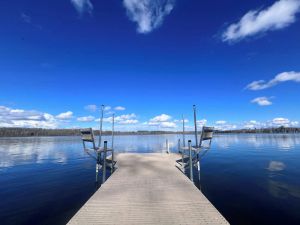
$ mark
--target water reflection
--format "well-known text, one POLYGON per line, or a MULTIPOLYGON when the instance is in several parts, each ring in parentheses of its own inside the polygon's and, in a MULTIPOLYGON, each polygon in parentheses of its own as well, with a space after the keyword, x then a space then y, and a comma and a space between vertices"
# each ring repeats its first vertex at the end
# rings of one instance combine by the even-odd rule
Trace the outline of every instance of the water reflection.
MULTIPOLYGON (((208 197, 232 224, 259 224, 272 218, 271 224, 288 224, 287 219, 290 225, 300 221, 298 214, 300 203, 300 166, 299 162, 300 154, 300 134, 261 134, 221 135, 217 134, 213 140, 211 149, 205 156, 201 162, 201 182, 202 190, 208 197), (279 213, 273 214, 275 205, 278 212, 283 212, 288 204, 289 216, 279 213), (237 212, 243 217, 237 216, 237 212)), ((80 137, 31 137, 29 138, 0 138, 0 221, 6 224, 32 224, 38 217, 42 224, 52 218, 47 224, 66 224, 66 218, 82 206, 98 186, 95 186, 95 160, 84 152, 80 137), (53 218, 53 214, 62 216, 59 218, 53 218)), ((171 152, 177 152, 177 142, 181 135, 141 135, 137 136, 115 136, 115 152, 161 152, 166 150, 166 139, 168 139, 171 152)), ((186 135, 186 140, 194 140, 194 135, 186 135)), ((111 144, 110 136, 102 138, 111 144)))
POLYGON ((283 162, 275 161, 270 161, 269 165, 267 169, 271 172, 280 171, 284 170, 286 166, 285 165, 283 162))
POLYGON ((286 199, 292 197, 296 198, 300 198, 300 187, 292 184, 288 184, 281 181, 275 181, 270 179, 268 182, 268 189, 270 194, 274 197, 282 199, 286 199))
POLYGON ((299 147, 300 143, 300 135, 298 134, 244 134, 236 135, 238 134, 234 134, 232 135, 218 135, 214 140, 214 141, 219 148, 227 149, 235 145, 248 143, 248 144, 256 149, 259 149, 264 148, 267 146, 275 146, 279 148, 277 149, 284 150, 290 150, 294 148, 298 145, 299 147))
POLYGON ((70 137, 66 138, 62 137, 36 137, 34 138, 0 138, 0 168, 11 167, 18 165, 29 164, 55 163, 67 163, 68 158, 68 154, 73 154, 74 149, 70 148, 77 146, 73 144, 74 138, 70 137), (72 151, 65 151, 68 149, 72 151))
MULTIPOLYGON (((82 148, 81 142, 79 137, 35 137, 31 138, 0 138, 0 168, 12 167, 16 165, 40 163, 67 163, 69 157, 85 157, 82 148)), ((260 149, 264 150, 271 147, 276 147, 276 149, 285 151, 290 150, 300 145, 300 135, 260 134, 244 134, 238 135, 235 134, 231 135, 216 135, 213 141, 213 148, 230 150, 236 146, 247 146, 256 149, 260 149)), ((115 152, 161 152, 166 150, 166 139, 168 139, 171 152, 177 152, 177 147, 178 139, 183 137, 180 135, 135 135, 131 136, 117 136, 115 143, 115 152)), ((194 140, 194 135, 186 135, 186 140, 194 140)), ((108 136, 103 138, 110 143, 110 136, 108 136)))

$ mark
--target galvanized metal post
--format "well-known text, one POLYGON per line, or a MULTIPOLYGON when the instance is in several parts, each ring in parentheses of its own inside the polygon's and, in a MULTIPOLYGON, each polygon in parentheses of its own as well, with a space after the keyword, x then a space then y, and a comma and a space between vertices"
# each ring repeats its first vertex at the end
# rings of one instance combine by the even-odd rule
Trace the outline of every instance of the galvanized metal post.
POLYGON ((196 111, 196 107, 197 106, 193 105, 194 115, 194 119, 195 133, 195 138, 196 148, 198 148, 198 136, 197 138, 198 134, 197 129, 197 124, 196 111))
POLYGON ((184 169, 185 164, 184 161, 184 157, 185 149, 183 149, 185 148, 181 149, 182 161, 182 171, 185 172, 184 169))
POLYGON ((101 105, 101 114, 100 123, 99 136, 99 140, 98 147, 100 148, 101 147, 102 135, 102 131, 103 117, 104 109, 104 105, 101 105))
POLYGON ((182 132, 183 140, 183 147, 185 147, 185 122, 184 115, 182 115, 182 121, 183 125, 182 123, 183 127, 183 134, 182 132))
POLYGON ((191 140, 188 141, 189 155, 189 162, 190 176, 190 180, 193 181, 193 170, 192 155, 192 151, 191 140))
POLYGON ((200 174, 201 176, 200 171, 200 158, 198 153, 197 159, 198 159, 197 163, 198 177, 199 187, 201 191, 200 176, 201 178, 200 174))
POLYGON ((111 145, 113 150, 114 144, 114 126, 115 118, 115 114, 113 114, 112 119, 112 144, 111 145))
POLYGON ((112 160, 111 164, 112 162, 111 167, 111 171, 114 172, 114 128, 115 118, 115 114, 113 114, 112 129, 112 160))
POLYGON ((86 152, 86 148, 85 141, 83 141, 83 147, 86 152))
POLYGON ((182 168, 183 170, 182 171, 184 172, 184 149, 185 148, 181 149, 181 143, 179 138, 178 140, 178 153, 182 152, 181 153, 182 159, 182 168))
POLYGON ((101 154, 100 152, 97 152, 96 165, 96 182, 98 182, 98 178, 99 170, 100 166, 101 154))
POLYGON ((95 181, 98 182, 98 164, 96 164, 96 172, 95 181))
POLYGON ((103 157, 103 163, 102 167, 103 165, 102 172, 103 172, 102 175, 102 182, 103 184, 106 180, 106 163, 107 147, 107 141, 104 141, 103 157))
POLYGON ((169 155, 170 152, 169 141, 170 140, 166 139, 166 144, 167 152, 169 155))

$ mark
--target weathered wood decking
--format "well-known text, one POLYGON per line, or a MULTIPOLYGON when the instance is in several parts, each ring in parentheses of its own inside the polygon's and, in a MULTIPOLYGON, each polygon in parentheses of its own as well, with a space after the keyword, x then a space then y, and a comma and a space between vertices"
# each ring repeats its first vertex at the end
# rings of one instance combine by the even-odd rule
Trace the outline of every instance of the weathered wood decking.
POLYGON ((185 175, 175 167, 175 160, 180 157, 174 154, 157 154, 121 154, 117 155, 118 169, 86 203, 68 223, 71 224, 152 224, 229 224, 218 211, 185 175))

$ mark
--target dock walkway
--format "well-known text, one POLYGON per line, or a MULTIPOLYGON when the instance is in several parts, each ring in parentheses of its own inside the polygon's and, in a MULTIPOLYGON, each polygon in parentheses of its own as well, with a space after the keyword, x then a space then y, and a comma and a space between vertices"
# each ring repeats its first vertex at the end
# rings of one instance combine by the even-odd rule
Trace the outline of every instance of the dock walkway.
POLYGON ((170 224, 229 224, 225 219, 207 199, 196 187, 175 165, 175 160, 179 158, 177 154, 163 154, 159 153, 147 154, 133 154, 126 153, 117 155, 118 168, 106 182, 96 192, 67 224, 103 224, 107 225, 112 224, 134 224, 138 225, 147 224, 161 224, 165 225, 170 224))

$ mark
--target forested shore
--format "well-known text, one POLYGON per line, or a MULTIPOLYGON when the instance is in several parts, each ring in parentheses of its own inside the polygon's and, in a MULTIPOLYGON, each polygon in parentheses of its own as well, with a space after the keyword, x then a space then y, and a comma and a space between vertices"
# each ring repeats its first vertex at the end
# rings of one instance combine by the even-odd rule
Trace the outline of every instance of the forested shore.
MULTIPOLYGON (((53 129, 31 128, 0 128, 0 137, 19 137, 42 136, 80 136, 80 129, 53 129)), ((253 129, 228 130, 224 131, 216 130, 215 133, 224 134, 231 134, 236 133, 234 134, 249 133, 300 133, 300 128, 280 127, 275 128, 271 128, 253 129)), ((124 132, 116 131, 114 135, 148 135, 171 134, 182 134, 182 131, 171 132, 173 131, 130 131, 124 132)), ((111 135, 111 131, 103 131, 103 135, 111 135)), ((99 135, 99 130, 95 130, 94 133, 95 135, 99 135)), ((192 130, 185 133, 188 134, 193 134, 192 130)))

